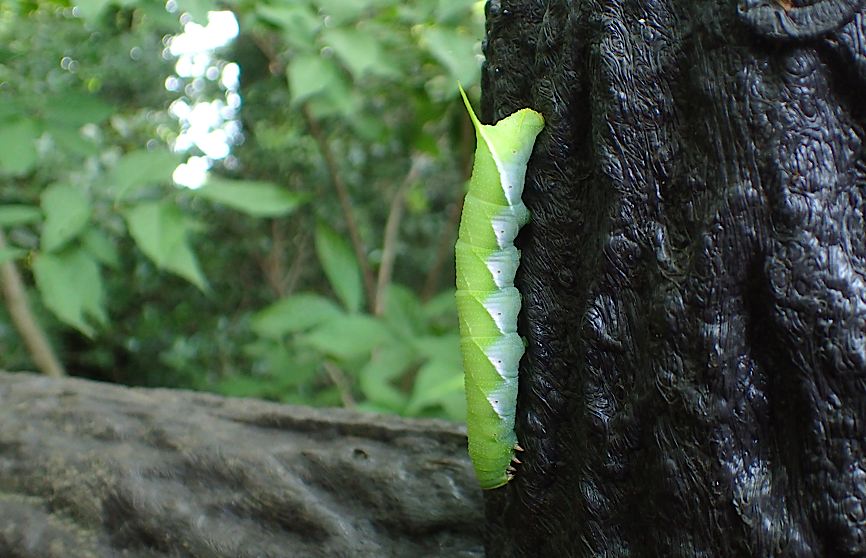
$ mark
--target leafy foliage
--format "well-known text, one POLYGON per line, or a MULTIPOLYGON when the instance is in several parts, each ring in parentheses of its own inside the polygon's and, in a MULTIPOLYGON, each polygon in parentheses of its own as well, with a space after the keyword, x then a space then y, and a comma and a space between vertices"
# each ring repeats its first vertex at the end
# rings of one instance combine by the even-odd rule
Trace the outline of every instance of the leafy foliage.
MULTIPOLYGON (((469 86, 478 80, 482 13, 476 0, 227 0, 218 4, 235 12, 241 35, 196 73, 176 76, 168 49, 182 25, 206 24, 214 3, 203 0, 172 0, 168 6, 143 0, 32 0, 0 4, 0 91, 7 100, 0 107, 0 225, 14 245, 0 253, 0 261, 14 261, 31 275, 41 303, 33 306, 70 370, 99 378, 132 383, 188 387, 308 404, 343 404, 371 410, 418 415, 463 416, 462 379, 451 289, 436 293, 447 283, 455 210, 474 137, 454 99, 458 80, 469 86), (210 158, 213 168, 202 188, 176 187, 171 176, 183 156, 171 149, 179 134, 172 107, 211 103, 226 110, 225 72, 231 63, 240 67, 240 108, 236 115, 244 136, 228 158, 210 158)), ((19 349, 7 352, 6 367, 28 367, 27 356, 19 349)), ((0 346, 20 348, 10 327, 0 327, 0 346)), ((186 155, 207 156, 195 145, 186 155)))
POLYGON ((220 178, 211 177, 204 186, 192 192, 198 196, 237 210, 254 217, 274 217, 285 216, 289 214, 306 201, 306 197, 299 194, 288 192, 276 184, 262 181, 240 180, 228 180, 220 178))

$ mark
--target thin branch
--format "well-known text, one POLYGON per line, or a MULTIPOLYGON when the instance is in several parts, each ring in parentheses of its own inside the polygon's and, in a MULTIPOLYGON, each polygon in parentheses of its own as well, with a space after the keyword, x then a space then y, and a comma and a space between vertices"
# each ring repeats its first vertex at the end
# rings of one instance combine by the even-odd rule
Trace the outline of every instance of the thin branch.
POLYGON ((336 387, 340 395, 343 406, 349 409, 353 409, 358 405, 352 396, 349 382, 344 373, 341 369, 331 362, 326 360, 323 365, 331 380, 336 387))
POLYGON ((257 34, 251 34, 254 43, 259 49, 268 61, 268 68, 270 73, 275 76, 283 74, 285 71, 284 63, 279 60, 279 56, 273 47, 272 43, 267 38, 257 34))
POLYGON ((283 281, 285 285, 285 297, 294 291, 305 267, 308 250, 308 245, 309 235, 306 230, 300 234, 300 240, 295 242, 295 256, 283 281))
POLYGON ((420 170, 422 158, 418 156, 413 156, 410 170, 398 188, 392 199, 386 224, 383 243, 382 257, 377 280, 374 314, 380 316, 384 314, 386 305, 386 295, 388 286, 390 285, 396 256, 396 251, 400 225, 405 207, 405 195, 410 186, 417 180, 420 170))
MULTIPOLYGON (((59 378, 66 376, 65 372, 42 329, 31 310, 27 300, 27 294, 20 273, 12 260, 8 260, 0 264, 0 286, 11 318, 26 346, 34 363, 41 372, 48 376, 59 378)), ((5 250, 8 246, 4 233, 0 229, 0 250, 5 250)))
MULTIPOLYGON (((343 214, 363 280, 368 302, 371 308, 375 305, 376 287, 373 275, 354 216, 348 190, 326 137, 318 122, 311 114, 305 103, 301 109, 305 120, 310 132, 317 144, 324 160, 331 182, 336 190, 343 214)), ((285 66, 279 59, 278 54, 264 37, 253 34, 253 41, 268 60, 270 72, 274 75, 285 73, 285 66)))
POLYGON ((276 219, 271 222, 271 248, 263 258, 259 258, 258 262, 266 281, 271 289, 279 299, 285 295, 285 253, 284 240, 282 232, 276 219))
POLYGON ((374 277, 361 239, 359 230, 356 223, 348 190, 326 137, 318 122, 311 114, 308 107, 304 104, 302 111, 311 134, 315 140, 322 155, 333 186, 336 190, 350 238, 361 272, 370 308, 374 305, 376 298, 376 287, 374 277))

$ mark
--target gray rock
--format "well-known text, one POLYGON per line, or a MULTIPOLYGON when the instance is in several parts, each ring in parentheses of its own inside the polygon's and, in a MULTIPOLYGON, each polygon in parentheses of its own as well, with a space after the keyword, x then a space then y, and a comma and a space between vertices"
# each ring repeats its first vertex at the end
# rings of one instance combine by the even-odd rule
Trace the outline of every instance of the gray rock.
POLYGON ((465 557, 482 556, 482 499, 466 455, 464 428, 444 421, 399 419, 338 410, 296 407, 182 391, 122 387, 75 379, 55 380, 33 375, 0 373, 0 556, 5 557, 263 557, 370 556, 465 557))

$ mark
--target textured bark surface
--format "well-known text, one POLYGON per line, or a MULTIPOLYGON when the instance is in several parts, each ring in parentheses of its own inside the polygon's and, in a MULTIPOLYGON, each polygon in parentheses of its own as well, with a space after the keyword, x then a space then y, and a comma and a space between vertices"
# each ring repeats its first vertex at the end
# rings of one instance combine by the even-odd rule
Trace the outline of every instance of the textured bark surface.
POLYGON ((623 557, 866 556, 866 228, 864 222, 866 91, 866 2, 859 0, 489 0, 483 89, 485 121, 492 122, 524 106, 542 111, 547 121, 530 163, 525 200, 534 217, 516 243, 524 251, 517 283, 525 299, 520 329, 530 343, 521 370, 517 433, 525 454, 516 480, 488 497, 488 548, 492 556, 623 557))
POLYGON ((482 557, 482 500, 466 454, 464 430, 450 423, 371 416, 333 409, 319 410, 181 391, 132 389, 80 380, 54 380, 32 375, 0 373, 0 556, 20 558, 153 557, 366 557, 403 556, 482 557))

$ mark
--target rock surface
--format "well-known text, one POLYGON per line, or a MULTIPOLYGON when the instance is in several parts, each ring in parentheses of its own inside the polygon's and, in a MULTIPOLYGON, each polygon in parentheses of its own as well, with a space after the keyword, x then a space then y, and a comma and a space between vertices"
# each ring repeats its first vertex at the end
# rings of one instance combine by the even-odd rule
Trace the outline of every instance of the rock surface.
POLYGON ((482 499, 465 452, 465 431, 457 425, 441 421, 397 419, 338 410, 296 407, 182 391, 128 388, 75 379, 55 380, 28 374, 0 373, 0 556, 21 558, 184 557, 475 557, 482 556, 482 499))

